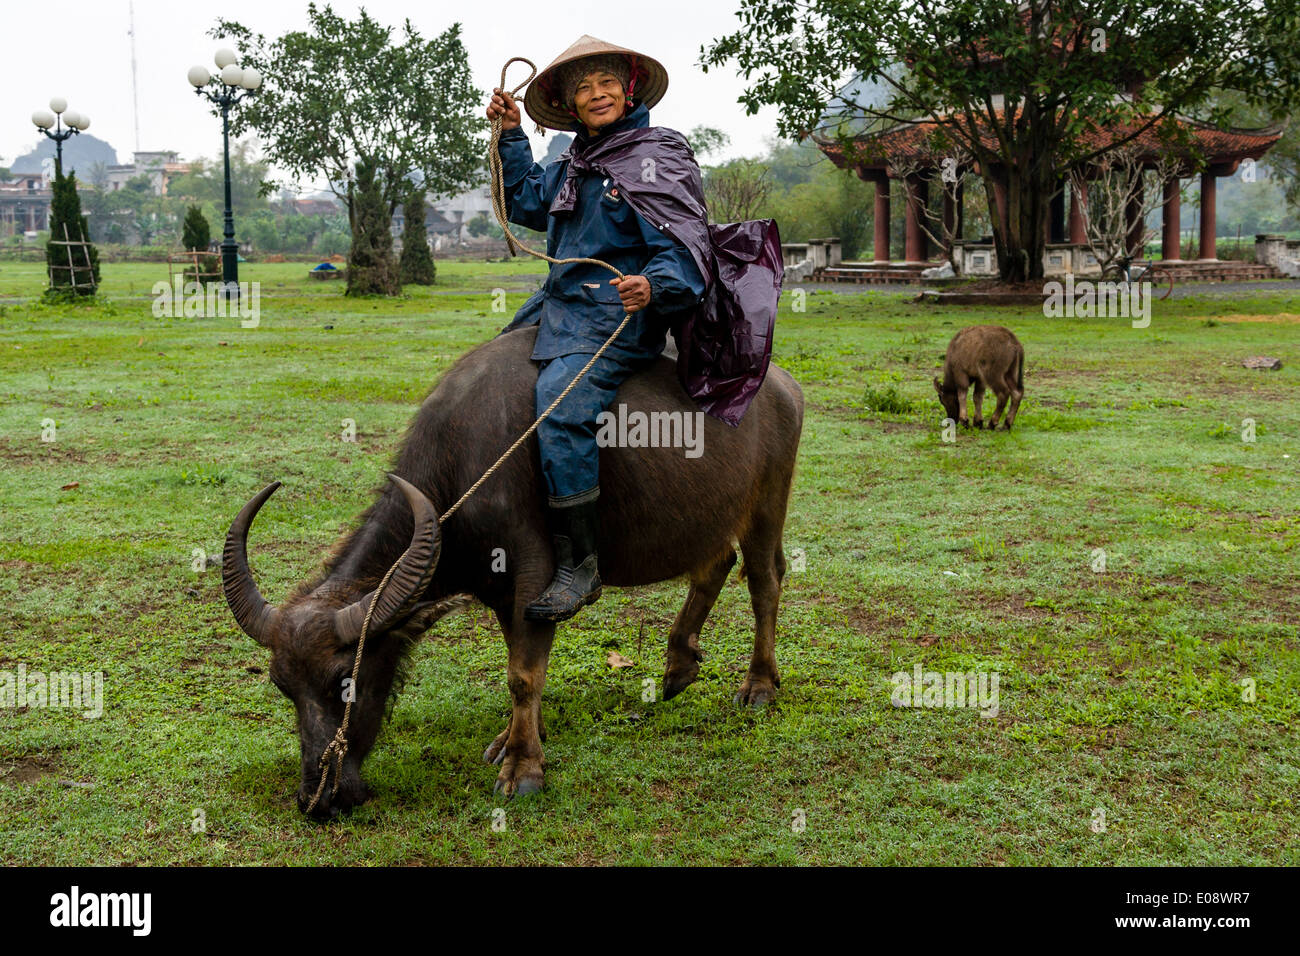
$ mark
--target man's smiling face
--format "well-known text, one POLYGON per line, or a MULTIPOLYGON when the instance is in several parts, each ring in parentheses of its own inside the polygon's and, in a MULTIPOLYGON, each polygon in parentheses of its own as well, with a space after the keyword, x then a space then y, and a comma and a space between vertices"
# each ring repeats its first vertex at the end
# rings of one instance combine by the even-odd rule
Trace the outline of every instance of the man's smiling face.
POLYGON ((597 71, 584 76, 577 86, 574 97, 574 109, 590 134, 594 133, 623 117, 626 105, 626 96, 620 79, 611 72, 597 71))

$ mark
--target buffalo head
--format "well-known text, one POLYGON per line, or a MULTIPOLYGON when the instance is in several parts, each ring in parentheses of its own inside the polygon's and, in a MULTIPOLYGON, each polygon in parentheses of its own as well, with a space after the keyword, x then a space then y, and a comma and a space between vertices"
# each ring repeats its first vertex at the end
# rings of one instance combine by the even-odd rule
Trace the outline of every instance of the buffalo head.
POLYGON ((944 382, 938 377, 933 378, 933 384, 946 416, 956 422, 960 416, 960 408, 958 394, 958 390, 955 385, 945 389, 944 382))
MULTIPOLYGON (((434 601, 420 601, 434 574, 441 548, 438 515, 429 500, 410 483, 394 475, 388 475, 405 496, 414 518, 414 535, 375 604, 367 631, 366 644, 355 686, 352 681, 354 662, 365 616, 375 595, 374 588, 356 596, 361 586, 329 577, 314 590, 277 607, 264 600, 252 578, 247 557, 247 533, 257 512, 281 484, 274 481, 246 504, 231 526, 225 545, 222 568, 225 597, 239 625, 248 635, 271 651, 270 680, 295 704, 301 749, 301 781, 296 800, 305 813, 321 779, 320 757, 342 723, 346 702, 352 699, 347 752, 335 794, 333 778, 327 782, 312 815, 326 819, 365 801, 370 793, 360 777, 360 765, 375 742, 403 650, 440 617, 466 602, 463 598, 434 601)), ((336 760, 331 756, 329 774, 336 773, 336 760)))

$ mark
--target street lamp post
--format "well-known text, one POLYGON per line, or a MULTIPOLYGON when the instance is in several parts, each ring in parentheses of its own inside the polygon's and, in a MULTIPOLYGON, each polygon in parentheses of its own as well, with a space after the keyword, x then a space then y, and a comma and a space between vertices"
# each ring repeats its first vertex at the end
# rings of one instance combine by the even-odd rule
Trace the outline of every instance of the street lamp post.
POLYGON ((195 92, 220 107, 222 112, 225 177, 224 237, 221 244, 222 260, 222 289, 226 299, 238 299, 238 244, 235 238, 232 202, 231 173, 229 150, 229 111, 234 104, 251 95, 261 86, 262 78, 256 68, 240 68, 236 63, 236 54, 226 47, 216 52, 214 61, 221 73, 214 76, 205 66, 193 66, 188 73, 188 80, 195 88, 195 92))
POLYGON ((57 175, 62 173, 61 158, 63 141, 87 129, 90 124, 89 118, 83 114, 67 109, 67 100, 61 96, 50 99, 49 110, 37 110, 32 115, 32 121, 44 134, 56 142, 56 165, 57 175))

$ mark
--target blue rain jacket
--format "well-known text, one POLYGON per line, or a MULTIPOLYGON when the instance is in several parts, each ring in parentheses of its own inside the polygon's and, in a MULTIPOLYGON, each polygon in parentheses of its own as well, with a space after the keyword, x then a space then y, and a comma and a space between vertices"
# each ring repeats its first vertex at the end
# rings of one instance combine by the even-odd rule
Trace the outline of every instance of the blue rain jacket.
MULTIPOLYGON (((592 257, 606 261, 627 275, 644 275, 651 287, 651 304, 636 313, 612 348, 629 360, 654 358, 662 352, 670 324, 698 305, 708 288, 689 248, 647 222, 630 204, 615 182, 594 172, 578 177, 578 195, 572 211, 549 212, 566 178, 569 161, 563 157, 546 167, 534 162, 528 138, 521 127, 503 131, 499 141, 504 189, 509 221, 547 234, 547 254, 555 258, 592 257)), ((540 323, 533 360, 546 360, 574 353, 596 353, 625 315, 616 286, 609 284, 614 275, 600 266, 585 264, 552 265, 542 288, 524 303, 506 330, 540 323)), ((616 132, 649 127, 649 111, 642 103, 593 138, 579 122, 575 142, 566 156, 616 132)))

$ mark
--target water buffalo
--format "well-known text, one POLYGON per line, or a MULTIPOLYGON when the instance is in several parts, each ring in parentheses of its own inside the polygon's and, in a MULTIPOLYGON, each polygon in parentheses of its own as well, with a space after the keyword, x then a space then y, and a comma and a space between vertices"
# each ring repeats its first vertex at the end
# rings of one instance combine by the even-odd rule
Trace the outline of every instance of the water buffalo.
MULTIPOLYGON (((525 620, 521 611, 548 585, 554 568, 536 440, 531 437, 444 525, 437 519, 532 422, 536 365, 529 360, 537 330, 523 329, 496 338, 458 360, 426 399, 409 428, 388 482, 352 532, 341 538, 318 577, 302 585, 278 608, 267 603, 251 577, 246 550, 249 525, 279 483, 269 485, 244 506, 229 530, 223 562, 223 584, 230 608, 243 631, 271 650, 270 680, 295 703, 301 748, 300 808, 306 811, 321 779, 320 756, 341 725, 346 693, 354 694, 348 748, 336 794, 329 785, 312 815, 333 816, 370 796, 358 772, 378 733, 397 672, 412 644, 435 620, 472 597, 493 610, 506 638, 512 711, 507 726, 488 746, 483 758, 501 766, 495 787, 509 796, 537 791, 543 784, 541 698, 555 624, 525 620), (356 686, 349 681, 363 618, 382 576, 402 558, 374 609, 356 686)), ((736 701, 758 706, 772 698, 780 682, 774 652, 776 618, 785 566, 782 535, 802 425, 803 395, 791 375, 774 365, 738 428, 705 417, 702 454, 691 457, 672 447, 602 447, 599 545, 602 577, 609 586, 637 586, 687 575, 690 593, 669 632, 662 696, 669 699, 695 680, 699 669, 698 634, 741 549, 756 621, 754 650, 736 701)), ((695 407, 679 385, 671 360, 663 359, 624 383, 617 400, 635 411, 695 413, 695 407)))
POLYGON ((999 418, 1010 400, 1004 426, 1007 430, 1011 429, 1024 393, 1023 386, 1024 349, 1014 334, 1003 326, 981 325, 963 328, 953 336, 946 351, 943 379, 934 378, 934 386, 947 416, 963 425, 970 425, 967 415, 967 390, 974 384, 974 427, 983 428, 982 405, 985 388, 991 389, 997 398, 997 405, 988 427, 995 430, 999 418))

